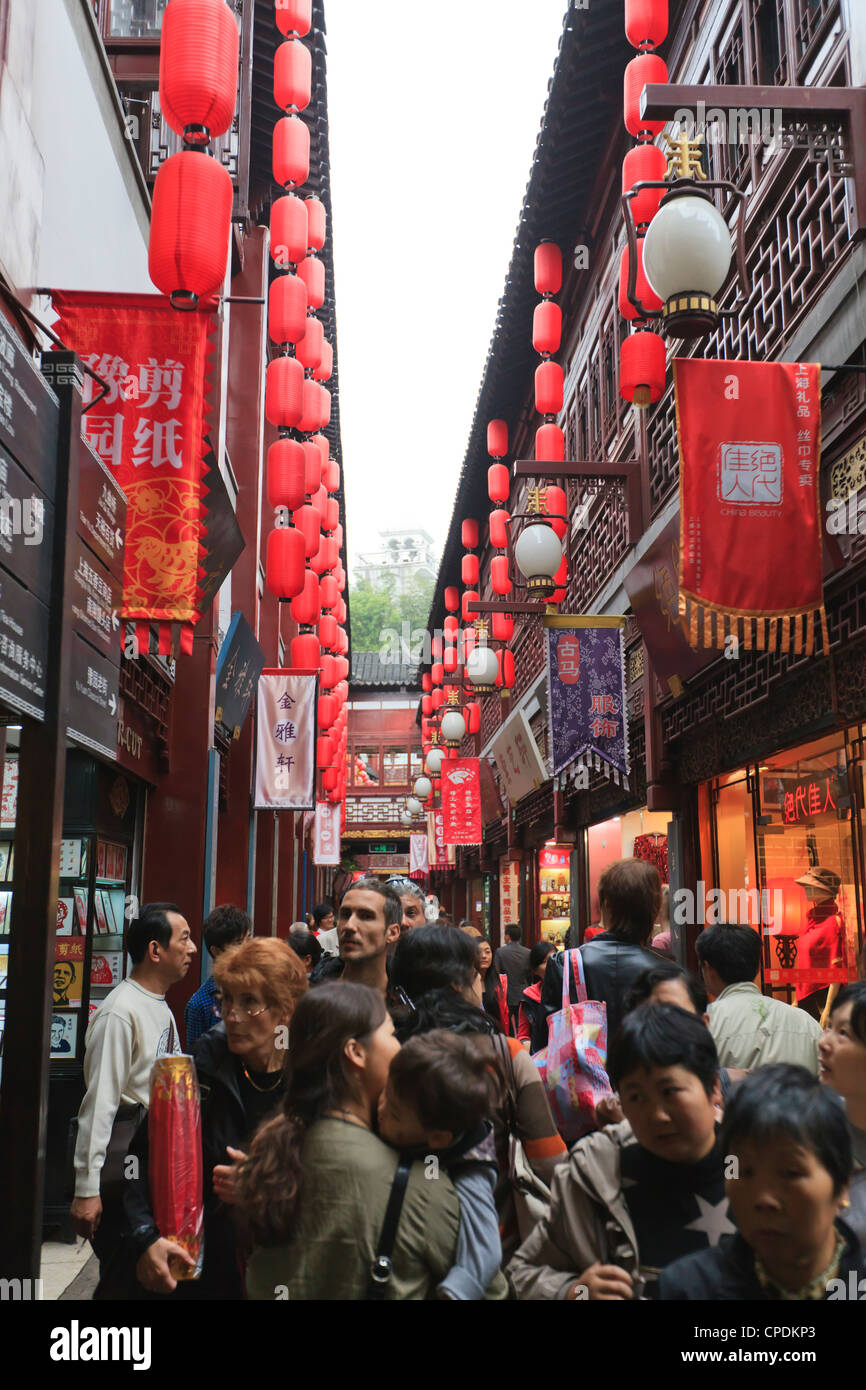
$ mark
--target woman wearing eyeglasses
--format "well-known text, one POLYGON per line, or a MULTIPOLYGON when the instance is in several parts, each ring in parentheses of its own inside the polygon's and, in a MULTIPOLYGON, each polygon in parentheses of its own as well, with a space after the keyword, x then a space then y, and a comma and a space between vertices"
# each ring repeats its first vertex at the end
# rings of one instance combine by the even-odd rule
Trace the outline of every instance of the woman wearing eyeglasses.
POLYGON ((190 1262, 180 1247, 163 1238, 156 1227, 150 1205, 148 1177, 147 1122, 143 1122, 130 1149, 139 1159, 139 1176, 127 1186, 124 1201, 129 1228, 127 1240, 134 1259, 136 1282, 127 1297, 146 1296, 143 1292, 212 1299, 236 1299, 243 1296, 232 1213, 237 1169, 259 1124, 270 1117, 282 1102, 289 1026, 296 1004, 307 989, 306 971, 286 942, 273 938, 251 938, 222 954, 213 967, 221 1022, 200 1037, 194 1055, 201 1094, 202 1148, 204 1188, 204 1262, 200 1280, 178 1283, 167 1268, 170 1254, 190 1262))

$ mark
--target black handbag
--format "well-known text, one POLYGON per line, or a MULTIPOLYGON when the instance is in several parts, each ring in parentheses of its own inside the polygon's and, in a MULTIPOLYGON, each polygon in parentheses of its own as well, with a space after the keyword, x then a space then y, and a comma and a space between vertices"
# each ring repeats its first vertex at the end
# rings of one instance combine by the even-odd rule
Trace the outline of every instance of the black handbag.
POLYGON ((377 1244, 377 1253, 370 1270, 370 1277, 366 1297, 367 1301, 381 1301, 385 1299, 392 1272, 391 1257, 396 1239, 405 1194, 412 1164, 401 1156, 396 1170, 382 1227, 377 1244))

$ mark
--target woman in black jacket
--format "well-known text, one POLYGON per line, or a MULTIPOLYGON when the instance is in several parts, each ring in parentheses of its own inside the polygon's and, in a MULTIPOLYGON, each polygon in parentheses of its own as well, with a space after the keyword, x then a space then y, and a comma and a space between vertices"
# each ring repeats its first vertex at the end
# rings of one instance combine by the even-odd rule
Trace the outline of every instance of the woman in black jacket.
POLYGON ((235 1170, 259 1124, 272 1115, 282 1102, 288 1027, 296 1004, 307 989, 306 971, 287 943, 274 938, 252 938, 221 955, 213 968, 223 1020, 199 1039, 194 1055, 201 1096, 201 1113, 204 1215, 203 1267, 199 1280, 177 1280, 169 1267, 170 1256, 189 1265, 189 1256, 157 1230, 149 1198, 147 1118, 142 1121, 129 1152, 138 1158, 138 1175, 127 1184, 124 1201, 128 1230, 125 1237, 136 1276, 128 1297, 146 1297, 145 1292, 195 1298, 238 1299, 243 1295, 232 1213, 235 1170))

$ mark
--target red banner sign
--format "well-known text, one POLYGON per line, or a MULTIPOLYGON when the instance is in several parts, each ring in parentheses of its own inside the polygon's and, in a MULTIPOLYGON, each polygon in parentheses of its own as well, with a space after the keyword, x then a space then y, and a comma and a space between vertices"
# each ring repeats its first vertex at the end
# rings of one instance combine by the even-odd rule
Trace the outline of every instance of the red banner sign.
MULTIPOLYGON (((83 417, 83 427, 94 450, 112 472, 128 498, 122 616, 131 620, 194 624, 200 616, 199 555, 202 526, 202 465, 208 407, 207 394, 214 313, 176 312, 162 296, 56 292, 52 298, 61 317, 56 332, 109 387, 108 394, 83 417)), ((170 650, 170 628, 160 627, 160 652, 170 650)), ((99 393, 95 381, 86 377, 85 404, 99 393)), ((186 629, 183 646, 190 647, 192 630, 186 629)))
POLYGON ((446 843, 453 845, 476 845, 482 842, 481 794, 479 758, 461 758, 443 763, 441 776, 442 796, 443 830, 446 843))
POLYGON ((690 645, 699 646, 698 615, 703 611, 704 645, 729 648, 738 636, 738 621, 742 621, 744 646, 810 652, 814 651, 814 614, 820 614, 825 651, 828 643, 822 586, 822 536, 819 489, 820 423, 820 366, 809 364, 677 359, 674 365, 680 460, 681 542, 680 546, 679 611, 686 618, 690 645), (713 613, 716 617, 715 643, 712 631, 713 613))

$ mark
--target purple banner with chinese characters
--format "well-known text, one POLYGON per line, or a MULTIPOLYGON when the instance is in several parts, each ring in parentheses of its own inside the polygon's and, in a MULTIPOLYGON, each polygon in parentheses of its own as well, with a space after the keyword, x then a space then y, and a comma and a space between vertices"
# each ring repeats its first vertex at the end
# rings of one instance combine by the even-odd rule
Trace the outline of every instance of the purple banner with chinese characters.
POLYGON ((611 770, 616 780, 629 774, 624 672, 623 619, 618 617, 586 617, 571 615, 557 615, 545 619, 547 645, 548 687, 553 775, 557 776, 577 760, 584 766, 611 770))
POLYGON ((315 805, 317 672, 290 669, 267 668, 261 672, 258 685, 255 809, 278 810, 312 810, 315 805))

